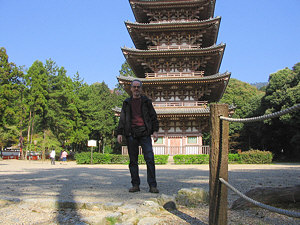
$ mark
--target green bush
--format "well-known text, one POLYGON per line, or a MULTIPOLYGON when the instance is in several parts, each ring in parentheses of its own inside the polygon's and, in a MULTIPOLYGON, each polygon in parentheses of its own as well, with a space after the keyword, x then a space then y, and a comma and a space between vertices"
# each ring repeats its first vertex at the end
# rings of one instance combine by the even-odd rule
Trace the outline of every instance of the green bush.
MULTIPOLYGON (((273 156, 271 152, 267 151, 251 150, 252 151, 247 151, 236 154, 228 154, 228 163, 233 163, 254 164, 268 164, 272 162, 273 156)), ((104 154, 96 152, 93 155, 93 164, 129 164, 129 155, 104 154)), ((175 164, 209 164, 209 155, 174 155, 173 158, 175 164)), ((90 152, 75 153, 75 157, 77 164, 90 164, 91 156, 90 152)), ((169 155, 155 155, 155 164, 158 165, 163 164, 167 164, 169 155)), ((138 160, 138 164, 146 164, 143 155, 139 155, 138 160)))
POLYGON ((208 164, 209 162, 209 155, 175 155, 174 157, 173 155, 174 163, 177 164, 208 164))
POLYGON ((272 162, 273 156, 271 152, 269 151, 251 150, 249 151, 247 151, 239 153, 241 163, 246 164, 269 164, 272 162))
MULTIPOLYGON (((129 164, 129 156, 127 155, 106 154, 104 154, 96 152, 94 153, 93 154, 93 164, 129 164)), ((75 154, 75 159, 77 164, 90 164, 91 162, 91 153, 89 152, 81 152, 83 153, 79 153, 75 154)), ((167 164, 169 155, 156 155, 154 157, 156 165, 157 164, 167 164)), ((145 164, 145 159, 144 161, 143 155, 139 155, 139 159, 138 160, 139 164, 145 164)))
MULTIPOLYGON (((111 161, 112 157, 108 154, 103 154, 96 152, 94 152, 93 155, 93 164, 110 164, 112 160, 111 161)), ((90 164, 91 162, 91 152, 81 152, 83 153, 79 153, 75 154, 75 159, 77 164, 90 164)))
POLYGON ((156 155, 154 156, 155 162, 155 164, 158 165, 164 165, 168 163, 169 155, 156 155))
MULTIPOLYGON (((260 164, 267 164, 272 162, 272 153, 270 152, 256 150, 252 150, 252 151, 243 152, 238 154, 228 154, 228 163, 233 164, 241 163, 248 164, 255 164, 253 163, 260 164)), ((177 164, 208 164, 209 162, 209 155, 175 155, 174 157, 173 155, 174 163, 177 164)))
POLYGON ((83 153, 79 153, 75 154, 75 159, 77 164, 90 164, 91 160, 91 153, 89 152, 81 152, 83 153))
POLYGON ((235 163, 241 163, 240 159, 240 155, 239 154, 235 154, 229 153, 228 156, 228 163, 234 164, 235 163))
POLYGON ((111 163, 114 164, 129 164, 129 156, 127 155, 123 155, 111 154, 111 163))
MULTIPOLYGON (((169 156, 170 155, 154 155, 155 164, 158 165, 160 165, 167 164, 169 156)), ((144 159, 143 155, 139 155, 138 159, 138 163, 141 164, 146 164, 146 163, 144 159)))
POLYGON ((111 146, 106 145, 105 147, 104 145, 104 153, 107 154, 111 154, 113 151, 111 147, 111 146))
POLYGON ((110 164, 112 160, 112 158, 110 154, 109 154, 93 153, 93 164, 110 164))

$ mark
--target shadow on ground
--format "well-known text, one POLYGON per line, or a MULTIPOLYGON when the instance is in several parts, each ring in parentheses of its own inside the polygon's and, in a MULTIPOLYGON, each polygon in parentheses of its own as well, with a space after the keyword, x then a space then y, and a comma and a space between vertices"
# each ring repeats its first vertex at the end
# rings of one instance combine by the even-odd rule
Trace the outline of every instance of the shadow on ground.
MULTIPOLYGON (((147 172, 145 164, 140 166, 141 186, 141 191, 137 193, 129 193, 127 189, 131 186, 128 165, 84 165, 84 166, 67 163, 66 165, 52 165, 40 162, 32 163, 21 162, 22 165, 14 168, 9 161, 0 161, 0 173, 1 177, 0 184, 0 198, 35 199, 55 199, 58 201, 57 216, 56 220, 59 224, 64 222, 66 215, 64 202, 74 202, 74 209, 76 201, 91 202, 123 202, 127 203, 140 204, 149 199, 159 195, 150 193, 145 179, 147 172)), ((208 179, 209 175, 208 166, 201 165, 189 167, 179 166, 158 165, 156 168, 158 185, 161 194, 172 195, 176 195, 180 189, 198 187, 208 190, 208 179)), ((282 167, 275 169, 236 169, 229 171, 229 180, 231 184, 238 185, 239 189, 243 192, 258 186, 273 186, 278 183, 278 179, 287 186, 294 185, 295 179, 299 181, 300 175, 300 167, 297 165, 286 168, 282 167), (274 183, 274 178, 277 179, 274 183)), ((201 221, 178 210, 169 212, 186 221, 195 221, 191 224, 206 224, 201 221)), ((234 200, 238 197, 229 191, 229 197, 234 200)), ((73 209, 74 213, 73 217, 80 218, 80 215, 73 209)))

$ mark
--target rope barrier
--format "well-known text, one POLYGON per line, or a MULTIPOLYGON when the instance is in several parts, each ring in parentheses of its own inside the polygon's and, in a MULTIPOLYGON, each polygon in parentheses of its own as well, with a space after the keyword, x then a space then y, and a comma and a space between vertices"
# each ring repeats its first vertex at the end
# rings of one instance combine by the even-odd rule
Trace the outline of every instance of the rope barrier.
POLYGON ((261 203, 250 198, 240 192, 235 188, 232 186, 222 178, 219 178, 220 181, 237 194, 244 199, 250 202, 255 205, 268 210, 274 212, 288 216, 298 218, 300 218, 300 213, 286 210, 274 207, 261 203))
MULTIPOLYGON (((264 204, 252 199, 247 196, 243 194, 232 186, 222 178, 219 178, 220 182, 224 184, 230 189, 247 201, 257 206, 268 210, 277 213, 291 217, 300 218, 300 212, 290 211, 287 210, 274 207, 264 204)), ((248 118, 240 119, 242 118, 233 118, 221 116, 220 115, 220 119, 223 120, 231 122, 243 122, 241 123, 252 122, 262 121, 264 120, 282 116, 283 115, 287 114, 300 109, 300 104, 298 104, 286 109, 281 111, 270 114, 265 115, 256 117, 248 118)), ((222 133, 220 136, 221 140, 222 138, 222 133)))
POLYGON ((294 106, 281 111, 270 114, 265 115, 256 117, 240 119, 241 118, 232 118, 221 116, 220 119, 232 122, 242 122, 244 123, 249 122, 253 122, 262 121, 264 120, 273 118, 278 117, 300 109, 300 104, 298 104, 294 106))

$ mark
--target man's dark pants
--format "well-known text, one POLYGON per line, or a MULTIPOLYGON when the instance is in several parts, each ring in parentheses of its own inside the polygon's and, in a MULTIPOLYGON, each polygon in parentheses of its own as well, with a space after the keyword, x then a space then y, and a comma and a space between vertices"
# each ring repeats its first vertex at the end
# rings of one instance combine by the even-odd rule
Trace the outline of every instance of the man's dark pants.
POLYGON ((127 138, 127 144, 130 161, 129 168, 131 175, 131 182, 133 186, 138 186, 140 185, 140 181, 138 163, 139 146, 141 146, 145 161, 146 161, 147 169, 147 181, 150 187, 157 187, 155 172, 154 154, 153 152, 151 138, 150 136, 135 138, 131 136, 128 137, 127 138))

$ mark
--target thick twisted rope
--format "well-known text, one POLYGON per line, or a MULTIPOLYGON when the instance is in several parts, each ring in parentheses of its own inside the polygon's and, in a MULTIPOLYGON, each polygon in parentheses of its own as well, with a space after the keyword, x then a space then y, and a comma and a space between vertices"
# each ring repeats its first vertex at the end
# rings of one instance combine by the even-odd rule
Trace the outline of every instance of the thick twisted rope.
POLYGON ((253 122, 262 121, 264 120, 273 118, 278 117, 300 109, 300 104, 298 104, 294 106, 281 111, 270 114, 265 115, 256 117, 248 118, 240 119, 242 118, 232 118, 221 116, 220 119, 232 122, 242 122, 244 123, 249 122, 253 122))
POLYGON ((300 213, 298 212, 290 211, 274 207, 261 203, 250 198, 240 192, 232 186, 222 178, 219 178, 220 181, 237 194, 244 199, 255 205, 273 212, 285 215, 291 217, 300 218, 300 213))

